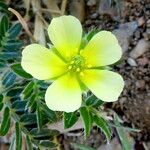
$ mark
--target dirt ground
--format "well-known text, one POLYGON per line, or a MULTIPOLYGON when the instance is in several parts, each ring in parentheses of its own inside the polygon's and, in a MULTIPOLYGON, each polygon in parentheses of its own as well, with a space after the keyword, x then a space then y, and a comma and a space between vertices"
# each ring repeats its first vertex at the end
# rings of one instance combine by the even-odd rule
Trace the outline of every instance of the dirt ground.
MULTIPOLYGON (((123 120, 125 125, 136 128, 141 129, 141 133, 131 133, 130 136, 134 137, 135 143, 134 148, 137 150, 145 150, 150 149, 150 142, 149 144, 150 136, 150 46, 150 10, 150 0, 136 0, 120 1, 120 12, 116 10, 116 6, 110 10, 109 8, 100 6, 100 4, 103 5, 103 0, 99 5, 89 0, 86 4, 86 11, 85 20, 83 23, 85 30, 89 31, 91 29, 95 28, 103 30, 103 29, 113 31, 116 33, 117 29, 117 36, 123 48, 124 53, 122 62, 118 65, 115 66, 115 70, 117 70, 124 77, 125 81, 125 88, 123 92, 118 101, 112 104, 107 104, 105 108, 112 108, 120 115, 123 120), (138 27, 133 27, 136 20, 138 23, 138 27), (124 34, 128 32, 130 33, 128 35, 124 34)), ((75 141, 81 143, 86 143, 86 144, 96 148, 101 148, 100 145, 102 144, 103 138, 98 132, 98 131, 93 129, 91 137, 85 142, 83 140, 83 136, 72 139, 75 141)), ((113 150, 117 150, 116 146, 113 150)), ((68 137, 65 138, 68 139, 68 137)))

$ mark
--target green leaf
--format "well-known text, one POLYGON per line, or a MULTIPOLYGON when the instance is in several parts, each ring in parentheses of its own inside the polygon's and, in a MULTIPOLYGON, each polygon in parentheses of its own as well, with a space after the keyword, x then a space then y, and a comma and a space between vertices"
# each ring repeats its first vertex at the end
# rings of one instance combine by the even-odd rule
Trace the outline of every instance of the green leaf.
POLYGON ((38 130, 40 131, 42 127, 42 117, 40 109, 38 105, 37 104, 36 112, 37 120, 38 130))
POLYGON ((9 23, 8 18, 6 15, 2 15, 0 18, 0 35, 4 36, 7 31, 9 27, 9 23))
POLYGON ((8 7, 5 3, 0 1, 0 12, 4 13, 9 14, 8 7))
POLYGON ((64 112, 63 118, 64 122, 64 128, 70 128, 71 127, 77 122, 78 118, 76 114, 76 112, 72 112, 68 113, 64 112))
POLYGON ((88 136, 90 133, 92 125, 92 120, 91 115, 87 107, 81 107, 80 109, 80 113, 82 120, 84 124, 85 134, 85 138, 88 137, 88 136))
POLYGON ((12 86, 14 84, 16 77, 17 76, 13 73, 8 71, 8 72, 5 73, 2 79, 2 84, 6 87, 12 86))
POLYGON ((11 88, 6 94, 6 96, 15 98, 19 97, 23 89, 21 88, 23 87, 14 87, 16 88, 11 88))
POLYGON ((15 127, 16 131, 15 129, 16 133, 16 150, 21 150, 22 148, 22 135, 20 127, 18 122, 16 122, 15 127))
POLYGON ((25 110, 29 108, 29 107, 33 108, 32 107, 35 103, 36 94, 38 93, 34 93, 30 96, 32 97, 29 97, 29 98, 26 105, 25 110))
POLYGON ((57 144, 54 143, 48 140, 42 140, 41 142, 40 140, 39 146, 41 147, 48 148, 52 148, 52 149, 57 147, 57 144))
POLYGON ((4 111, 2 123, 1 122, 0 135, 2 136, 6 135, 10 127, 10 111, 8 107, 6 107, 4 111))
POLYGON ((3 46, 5 50, 13 50, 13 51, 22 47, 23 45, 23 43, 21 41, 17 40, 10 40, 6 42, 3 46))
POLYGON ((27 101, 16 100, 16 101, 12 103, 12 107, 15 111, 17 113, 24 113, 25 112, 25 108, 27 101))
MULTIPOLYGON (((127 135, 126 137, 126 133, 124 129, 122 128, 120 128, 116 127, 116 130, 118 134, 120 141, 124 149, 125 150, 131 150, 132 148, 132 146, 129 141, 127 135)), ((116 126, 121 126, 120 122, 118 121, 120 120, 117 114, 115 112, 114 117, 114 122, 116 126)))
POLYGON ((27 126, 32 125, 36 125, 37 123, 37 121, 36 114, 32 113, 28 114, 30 113, 26 114, 25 114, 21 116, 20 121, 20 123, 21 121, 23 125, 27 126))
POLYGON ((29 136, 27 134, 26 136, 26 140, 27 150, 33 150, 33 147, 29 136))
POLYGON ((111 139, 112 135, 111 129, 110 128, 106 120, 101 117, 100 117, 96 115, 93 117, 93 119, 96 124, 104 133, 108 141, 111 139))
POLYGON ((4 102, 3 101, 3 96, 4 95, 0 94, 0 103, 4 102))
POLYGON ((34 88, 34 84, 35 86, 34 81, 30 81, 32 82, 29 82, 22 92, 23 98, 24 99, 28 99, 26 98, 30 97, 31 94, 34 88))
POLYGON ((139 129, 127 127, 125 126, 117 125, 110 123, 108 124, 112 127, 124 129, 125 131, 132 132, 140 132, 142 130, 139 129))
POLYGON ((82 144, 75 143, 71 143, 71 144, 73 147, 73 148, 81 150, 97 150, 95 149, 90 147, 82 144))
POLYGON ((4 104, 2 103, 0 103, 0 112, 3 108, 4 104))
POLYGON ((98 107, 104 104, 104 102, 98 99, 95 95, 93 95, 89 96, 86 100, 86 104, 87 106, 98 107))
POLYGON ((100 31, 97 29, 92 29, 86 36, 86 40, 89 42, 95 34, 96 34, 100 31))
POLYGON ((58 119, 57 118, 56 113, 48 108, 45 103, 44 103, 40 101, 38 101, 38 106, 39 104, 42 111, 43 111, 48 118, 50 120, 54 122, 58 119))
POLYGON ((4 68, 5 66, 6 68, 6 62, 4 60, 0 60, 0 69, 4 68))
POLYGON ((19 23, 17 23, 12 26, 11 27, 8 31, 9 38, 16 38, 19 34, 22 28, 21 24, 19 23))
POLYGON ((55 130, 45 129, 41 129, 40 131, 36 128, 35 128, 31 130, 30 133, 34 139, 42 140, 51 138, 51 137, 59 135, 59 131, 55 130))
POLYGON ((3 60, 8 60, 13 59, 19 56, 18 53, 19 52, 1 52, 0 55, 0 59, 3 60))
POLYGON ((22 69, 24 68, 22 68, 20 63, 15 63, 17 64, 13 64, 11 67, 11 68, 16 74, 20 76, 28 79, 32 78, 33 77, 22 69))

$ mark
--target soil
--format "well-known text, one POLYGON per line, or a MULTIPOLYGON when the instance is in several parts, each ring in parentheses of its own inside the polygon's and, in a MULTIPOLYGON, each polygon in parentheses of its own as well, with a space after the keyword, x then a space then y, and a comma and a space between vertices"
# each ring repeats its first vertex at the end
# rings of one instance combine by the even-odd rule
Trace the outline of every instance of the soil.
MULTIPOLYGON (((85 20, 83 24, 86 31, 88 31, 94 28, 113 31, 115 29, 121 24, 138 20, 142 18, 144 22, 141 26, 138 27, 130 38, 128 50, 124 53, 123 62, 119 65, 115 66, 115 70, 119 72, 124 78, 125 82, 125 88, 123 92, 118 101, 112 104, 107 104, 105 108, 110 108, 114 109, 123 120, 125 125, 137 128, 142 131, 138 133, 131 133, 130 136, 134 138, 135 142, 135 146, 134 146, 136 150, 143 150, 150 149, 150 147, 147 143, 146 149, 142 144, 146 142, 149 143, 150 139, 150 49, 145 53, 144 53, 139 57, 135 59, 137 66, 133 66, 129 65, 127 61, 130 53, 137 44, 140 39, 144 39, 150 44, 150 14, 150 0, 139 1, 141 0, 129 0, 127 1, 123 1, 123 7, 122 5, 123 12, 120 16, 120 19, 116 21, 111 15, 105 14, 100 14, 98 11, 98 4, 90 6, 86 6, 86 16, 85 20)), ((78 136, 72 140, 79 143, 83 143, 89 145, 97 149, 103 142, 103 137, 99 134, 98 130, 92 129, 92 135, 85 142, 83 136, 78 136)), ((67 142, 68 138, 65 136, 67 142)))

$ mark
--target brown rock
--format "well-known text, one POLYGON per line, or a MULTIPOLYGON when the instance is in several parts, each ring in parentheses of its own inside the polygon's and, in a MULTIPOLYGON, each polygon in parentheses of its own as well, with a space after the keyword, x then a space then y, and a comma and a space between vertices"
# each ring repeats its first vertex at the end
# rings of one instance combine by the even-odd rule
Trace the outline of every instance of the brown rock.
POLYGON ((141 39, 137 44, 135 48, 131 51, 129 55, 131 55, 129 56, 135 59, 139 57, 144 53, 147 51, 148 51, 149 47, 149 43, 143 39, 141 39))

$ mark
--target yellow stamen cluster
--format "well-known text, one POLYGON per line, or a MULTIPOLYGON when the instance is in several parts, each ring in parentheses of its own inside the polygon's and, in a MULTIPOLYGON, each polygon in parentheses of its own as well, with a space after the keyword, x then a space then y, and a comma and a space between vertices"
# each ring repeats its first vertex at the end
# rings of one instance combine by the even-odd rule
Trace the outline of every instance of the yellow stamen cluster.
POLYGON ((85 59, 80 55, 76 55, 73 57, 72 58, 68 65, 68 69, 72 72, 74 72, 81 73, 82 75, 84 74, 80 72, 82 72, 83 68, 84 70, 85 64, 85 59))
POLYGON ((86 64, 86 61, 84 57, 80 55, 75 55, 74 58, 73 56, 71 60, 68 64, 68 69, 70 72, 74 72, 79 73, 80 76, 84 76, 83 70, 86 68, 90 68, 93 66, 90 64, 86 64))

